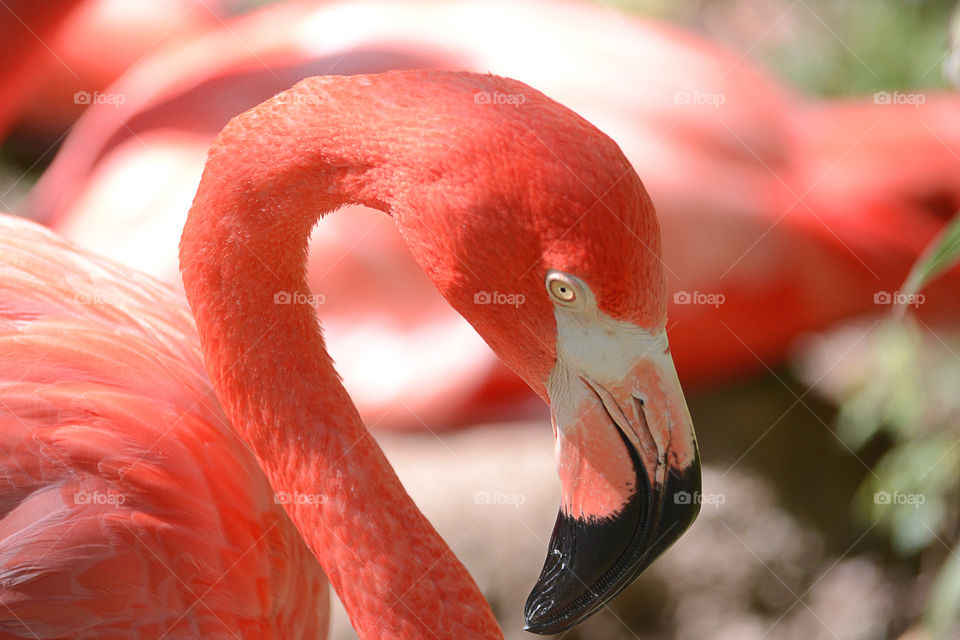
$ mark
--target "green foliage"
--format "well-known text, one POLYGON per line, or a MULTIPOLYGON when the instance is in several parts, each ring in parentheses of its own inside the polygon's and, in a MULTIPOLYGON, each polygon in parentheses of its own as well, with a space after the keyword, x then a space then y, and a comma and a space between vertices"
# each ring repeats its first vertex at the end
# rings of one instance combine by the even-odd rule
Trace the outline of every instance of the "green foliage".
POLYGON ((956 623, 960 610, 960 554, 955 546, 936 579, 931 589, 924 618, 925 625, 935 638, 946 638, 956 623))
POLYGON ((944 529, 953 511, 949 506, 955 498, 957 477, 955 471, 960 461, 960 448, 956 447, 957 433, 943 432, 899 443, 890 450, 873 469, 876 476, 872 476, 862 485, 857 497, 858 507, 869 522, 879 522, 889 533, 894 548, 901 554, 907 556, 920 552, 937 539, 938 533, 944 529))
POLYGON ((838 433, 851 448, 861 448, 881 431, 895 443, 909 442, 915 438, 938 432, 952 420, 960 416, 960 364, 955 355, 960 349, 955 336, 935 336, 924 330, 913 320, 900 322, 891 319, 878 325, 870 337, 868 353, 856 367, 858 372, 849 379, 839 394, 842 400, 837 419, 838 433))
POLYGON ((960 353, 960 336, 936 336, 912 320, 900 321, 891 318, 878 326, 867 339, 869 343, 842 389, 837 390, 841 403, 838 415, 838 434, 851 448, 859 449, 881 433, 893 444, 873 468, 858 493, 855 506, 858 514, 871 524, 875 523, 889 534, 894 547, 901 555, 910 556, 926 549, 956 516, 960 461, 960 361, 953 353, 960 353))
MULTIPOLYGON (((894 549, 903 556, 922 554, 933 559, 947 558, 931 587, 925 607, 924 625, 934 638, 948 638, 960 618, 960 544, 956 538, 956 524, 960 518, 960 332, 933 330, 899 310, 870 333, 867 347, 833 393, 839 399, 838 434, 851 447, 859 450, 881 433, 892 443, 860 488, 854 505, 859 515, 889 534, 894 549)), ((927 284, 960 261, 960 213, 920 256, 901 292, 906 295, 918 294, 927 284)))
MULTIPOLYGON (((918 293, 935 277, 960 262, 960 213, 943 230, 922 255, 912 269, 901 291, 905 296, 912 296, 918 293)), ((903 315, 903 306, 898 311, 899 315, 903 315)))
POLYGON ((686 0, 679 2, 663 0, 608 0, 602 4, 624 10, 677 22, 701 31, 711 39, 724 43, 737 55, 749 50, 749 57, 767 64, 786 83, 813 94, 829 96, 870 94, 879 91, 943 88, 948 86, 942 75, 944 56, 948 46, 947 27, 956 0, 872 0, 868 2, 839 2, 835 0, 807 0, 797 3, 786 0, 761 3, 739 2, 735 0, 686 0), (753 28, 744 30, 743 25, 753 21, 753 28))
POLYGON ((790 11, 797 12, 796 21, 806 27, 801 32, 807 42, 798 42, 795 37, 770 52, 768 58, 779 74, 797 86, 820 95, 869 94, 880 90, 938 88, 947 86, 941 72, 941 63, 946 46, 945 27, 954 4, 953 0, 933 1, 876 0, 870 3, 840 2, 818 0, 798 4, 790 11))

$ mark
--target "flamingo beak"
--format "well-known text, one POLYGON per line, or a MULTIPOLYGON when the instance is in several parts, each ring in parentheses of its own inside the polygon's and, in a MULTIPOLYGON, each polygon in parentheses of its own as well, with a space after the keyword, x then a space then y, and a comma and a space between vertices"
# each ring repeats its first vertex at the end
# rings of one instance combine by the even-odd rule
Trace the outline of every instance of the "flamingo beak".
POLYGON ((700 461, 691 420, 664 337, 663 348, 651 357, 645 354, 626 364, 626 374, 614 379, 588 376, 574 368, 558 365, 548 386, 556 441, 556 455, 562 490, 561 505, 549 544, 548 555, 539 578, 525 605, 526 630, 540 635, 565 631, 593 614, 628 585, 683 534, 698 515, 701 480, 700 461))

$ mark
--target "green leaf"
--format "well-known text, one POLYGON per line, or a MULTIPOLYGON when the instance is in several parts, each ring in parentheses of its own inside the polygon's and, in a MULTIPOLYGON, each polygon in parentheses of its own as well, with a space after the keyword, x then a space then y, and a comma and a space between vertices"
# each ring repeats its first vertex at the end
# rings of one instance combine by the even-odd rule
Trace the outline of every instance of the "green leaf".
MULTIPOLYGON (((960 212, 953 219, 930 244, 917 261, 911 271, 901 290, 901 300, 910 299, 927 285, 930 281, 951 268, 960 261, 960 212)), ((906 305, 900 302, 896 309, 897 315, 903 315, 906 305)))
POLYGON ((928 596, 924 616, 924 624, 931 632, 934 638, 946 638, 950 630, 954 628, 960 611, 960 556, 957 549, 951 549, 949 557, 937 576, 928 596))

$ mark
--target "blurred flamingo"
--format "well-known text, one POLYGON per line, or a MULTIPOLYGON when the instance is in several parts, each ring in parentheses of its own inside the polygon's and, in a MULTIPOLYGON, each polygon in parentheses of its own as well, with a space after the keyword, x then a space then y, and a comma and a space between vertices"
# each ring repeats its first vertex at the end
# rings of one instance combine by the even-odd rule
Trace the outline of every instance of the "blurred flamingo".
POLYGON ((220 23, 220 1, 214 0, 198 3, 179 0, 160 3, 130 2, 126 0, 57 0, 39 3, 9 0, 0 7, 0 68, 5 69, 0 84, 0 140, 14 122, 18 129, 53 141, 64 134, 86 106, 100 99, 114 105, 115 96, 103 94, 103 90, 139 59, 153 49, 189 38, 220 23))
MULTIPOLYGON (((894 291, 960 195, 957 128, 945 115, 960 104, 958 96, 930 94, 922 109, 853 101, 833 104, 801 100, 749 63, 678 29, 575 2, 390 3, 279 4, 237 19, 227 29, 157 54, 130 71, 113 89, 129 97, 122 109, 92 109, 78 125, 34 195, 33 214, 85 245, 175 282, 177 262, 160 238, 176 236, 194 190, 208 140, 229 116, 303 75, 415 67, 488 69, 530 82, 574 108, 616 138, 642 174, 661 212, 667 277, 678 296, 671 301, 673 351, 682 377, 695 385, 726 381, 780 363, 795 336, 855 314, 879 310, 874 295, 894 291), (902 168, 905 164, 928 167, 928 173, 902 168)), ((370 212, 334 221, 318 230, 311 256, 311 284, 325 295, 325 315, 336 360, 351 363, 343 374, 365 418, 376 426, 443 427, 460 415, 482 418, 498 406, 516 412, 526 390, 439 300, 404 252, 400 237, 370 212), (441 341, 464 354, 457 363, 421 360, 418 345, 441 341), (385 298, 402 311, 395 319, 370 321, 367 304, 385 298)), ((928 292, 927 316, 951 312, 954 273, 928 292)))
MULTIPOLYGON (((696 357, 722 364, 731 374, 781 362, 796 337, 854 316, 887 311, 899 288, 930 241, 960 209, 960 133, 955 116, 960 106, 960 94, 927 92, 921 108, 907 104, 876 104, 872 98, 798 102, 792 112, 791 161, 785 166, 764 164, 755 168, 767 176, 777 202, 745 219, 746 207, 719 215, 665 207, 674 216, 663 215, 664 251, 677 278, 678 296, 700 293, 703 304, 674 304, 670 309, 679 370, 694 380, 710 379, 710 371, 687 362, 696 357), (682 232, 697 227, 698 233, 682 232)), ((960 309, 954 292, 960 284, 960 270, 954 269, 925 290, 925 302, 915 311, 929 323, 954 323, 960 309)))
MULTIPOLYGON (((230 122, 212 147, 180 244, 183 278, 212 385, 235 433, 252 451, 285 509, 336 589, 362 638, 502 638, 488 605, 466 571, 414 505, 365 427, 326 354, 307 283, 303 251, 317 218, 349 201, 391 213, 416 259, 443 295, 551 407, 562 496, 547 561, 526 606, 528 630, 544 634, 566 629, 600 609, 677 539, 696 516, 699 506, 674 499, 677 493, 699 491, 699 456, 664 331, 666 302, 656 217, 641 182, 616 144, 585 121, 526 85, 496 76, 437 72, 411 72, 368 76, 311 78, 230 122), (475 303, 481 286, 525 296, 521 306, 475 303), (524 97, 522 106, 490 105, 476 98, 491 93, 524 97)), ((189 317, 180 299, 161 285, 72 248, 27 222, 4 218, 3 254, 4 370, 12 372, 2 389, 7 477, 1 551, 5 631, 29 637, 128 637, 130 628, 151 636, 307 637, 323 619, 323 582, 268 499, 263 477, 228 430, 202 371, 189 317), (258 531, 280 537, 275 546, 259 547, 258 531)))
POLYGON ((35 72, 37 66, 43 64, 49 41, 82 0, 62 0, 45 3, 32 2, 28 0, 9 0, 0 7, 0 42, 4 43, 0 51, 0 66, 5 70, 0 79, 0 141, 4 138, 11 123, 21 111, 25 102, 24 95, 30 93, 40 81, 35 72))

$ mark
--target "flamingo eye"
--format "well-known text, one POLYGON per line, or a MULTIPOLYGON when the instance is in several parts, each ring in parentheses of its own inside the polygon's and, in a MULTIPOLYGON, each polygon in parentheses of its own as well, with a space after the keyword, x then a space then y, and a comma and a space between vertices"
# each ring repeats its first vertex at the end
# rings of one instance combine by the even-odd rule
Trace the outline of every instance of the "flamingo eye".
POLYGON ((577 303, 581 297, 578 285, 573 280, 573 278, 563 273, 551 270, 547 275, 546 280, 546 286, 549 293, 557 302, 568 305, 577 303))

